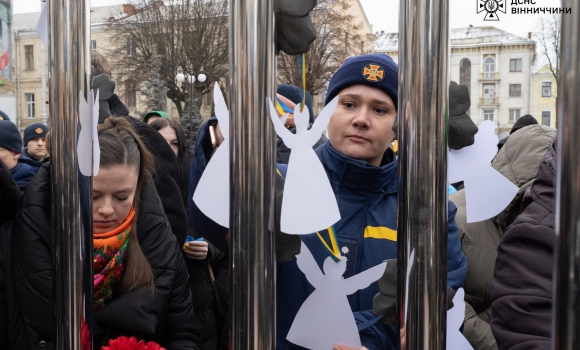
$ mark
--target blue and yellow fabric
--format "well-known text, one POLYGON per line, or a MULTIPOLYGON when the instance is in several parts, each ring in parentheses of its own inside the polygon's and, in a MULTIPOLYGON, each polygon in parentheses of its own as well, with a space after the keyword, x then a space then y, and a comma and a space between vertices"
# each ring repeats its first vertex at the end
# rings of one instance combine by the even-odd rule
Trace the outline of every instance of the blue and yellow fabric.
MULTIPOLYGON (((365 162, 352 159, 338 152, 328 143, 315 149, 326 171, 337 198, 342 219, 335 225, 339 248, 343 255, 347 257, 347 269, 343 278, 351 277, 388 259, 397 259, 397 236, 396 232, 397 208, 397 164, 396 159, 381 167, 371 166, 365 162)), ((277 349, 303 349, 285 340, 286 336, 296 314, 304 301, 314 290, 297 266, 295 258, 292 262, 278 263, 277 286, 277 349)), ((390 327, 381 325, 371 312, 373 298, 379 291, 376 281, 371 286, 348 297, 351 306, 358 324, 363 345, 370 349, 397 349, 399 345, 398 327, 390 327)), ((462 251, 454 218, 457 208, 449 201, 448 258, 448 285, 455 290, 462 286, 467 272, 467 263, 462 251)), ((316 234, 302 236, 303 242, 307 245, 321 268, 324 260, 329 256, 316 234)), ((327 233, 321 232, 324 238, 329 242, 327 233)))

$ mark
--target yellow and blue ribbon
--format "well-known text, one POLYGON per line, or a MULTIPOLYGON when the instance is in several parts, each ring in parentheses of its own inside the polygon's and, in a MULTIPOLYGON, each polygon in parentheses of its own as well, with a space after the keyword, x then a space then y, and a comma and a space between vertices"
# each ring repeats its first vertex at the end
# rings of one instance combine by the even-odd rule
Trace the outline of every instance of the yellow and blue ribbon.
POLYGON ((340 261, 342 258, 338 245, 338 240, 337 240, 334 226, 332 226, 327 229, 330 239, 331 246, 329 246, 322 236, 318 231, 316 233, 323 246, 327 252, 330 257, 336 262, 340 261))
POLYGON ((299 58, 299 62, 301 74, 303 85, 303 98, 300 110, 300 112, 302 112, 306 103, 306 73, 307 69, 306 64, 306 58, 305 54, 301 54, 299 58))
POLYGON ((294 113, 292 109, 286 105, 283 101, 278 98, 277 99, 276 104, 276 108, 277 110, 282 116, 286 114, 286 113, 291 114, 293 114, 294 113))

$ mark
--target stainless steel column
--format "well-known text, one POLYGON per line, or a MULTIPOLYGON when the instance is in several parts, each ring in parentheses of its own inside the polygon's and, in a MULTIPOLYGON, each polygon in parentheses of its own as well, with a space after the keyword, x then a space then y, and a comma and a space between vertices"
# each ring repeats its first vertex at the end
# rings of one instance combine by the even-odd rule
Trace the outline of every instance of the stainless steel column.
POLYGON ((399 151, 399 175, 400 180, 399 195, 398 239, 399 245, 398 261, 399 283, 398 287, 401 335, 406 337, 402 349, 423 350, 445 350, 446 340, 447 228, 447 181, 446 176, 447 148, 447 132, 446 127, 448 84, 448 0, 401 0, 399 23, 399 151))
POLYGON ((577 116, 580 105, 578 97, 580 93, 580 0, 564 0, 561 7, 572 8, 571 13, 562 15, 562 25, 560 67, 558 84, 557 119, 558 134, 556 151, 557 155, 555 233, 556 231, 554 281, 552 349, 565 350, 577 349, 580 341, 580 180, 580 145, 577 140, 580 133, 580 121, 577 116))
POLYGON ((81 323, 85 317, 90 327, 93 307, 92 302, 92 276, 91 272, 92 268, 92 236, 90 182, 79 174, 76 153, 77 146, 79 94, 80 89, 86 95, 90 73, 89 45, 90 41, 90 1, 80 0, 50 0, 49 4, 50 40, 49 54, 50 124, 51 131, 50 144, 52 191, 53 273, 53 297, 55 305, 55 319, 56 349, 81 349, 81 323))
POLYGON ((230 50, 230 77, 229 96, 231 120, 230 125, 230 174, 231 178, 230 243, 230 279, 231 283, 230 312, 231 349, 237 350, 258 349, 275 349, 275 262, 272 232, 268 228, 273 205, 274 135, 266 107, 266 97, 275 98, 276 63, 274 48, 274 0, 230 0, 229 46, 230 50))

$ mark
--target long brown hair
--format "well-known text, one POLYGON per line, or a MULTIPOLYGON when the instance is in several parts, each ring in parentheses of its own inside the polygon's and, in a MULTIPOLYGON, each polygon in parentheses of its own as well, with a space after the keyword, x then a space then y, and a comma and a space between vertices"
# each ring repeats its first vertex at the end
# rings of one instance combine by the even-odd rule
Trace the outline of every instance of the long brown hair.
POLYGON ((100 150, 100 167, 106 168, 118 165, 125 165, 135 167, 138 171, 138 178, 134 202, 135 212, 135 217, 132 224, 131 234, 125 254, 125 266, 122 278, 115 290, 121 294, 142 286, 147 286, 154 290, 154 276, 151 268, 140 247, 137 234, 137 225, 139 214, 140 198, 141 192, 154 170, 154 159, 128 121, 121 117, 108 117, 98 128, 98 134, 100 150))

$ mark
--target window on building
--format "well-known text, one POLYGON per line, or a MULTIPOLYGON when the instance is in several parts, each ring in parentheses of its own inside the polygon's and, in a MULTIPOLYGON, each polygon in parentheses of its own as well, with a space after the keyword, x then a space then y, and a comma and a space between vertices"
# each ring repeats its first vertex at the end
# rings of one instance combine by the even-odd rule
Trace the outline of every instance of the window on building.
POLYGON ((490 109, 490 110, 485 109, 487 110, 483 110, 484 114, 484 120, 488 120, 493 121, 494 119, 494 110, 490 109))
POLYGON ((551 97, 552 95, 552 83, 550 82, 542 82, 542 97, 551 97))
POLYGON ((551 112, 549 111, 542 111, 542 125, 550 126, 551 122, 551 112))
POLYGON ((521 84, 510 84, 509 87, 509 97, 521 97, 521 84))
POLYGON ((91 49, 94 51, 98 50, 97 49, 96 40, 91 40, 91 49))
POLYGON ((521 72, 522 70, 522 59, 510 59, 510 72, 521 72))
POLYGON ((126 52, 126 56, 130 57, 131 55, 132 57, 135 52, 135 48, 134 41, 132 36, 127 36, 126 39, 126 46, 125 48, 126 52))
POLYGON ((34 70, 34 60, 33 45, 26 45, 24 46, 25 50, 25 69, 28 70, 34 70))
POLYGON ((467 58, 465 58, 460 61, 460 80, 459 84, 462 85, 466 85, 470 91, 471 75, 471 61, 467 58))
POLYGON ((27 114, 27 118, 34 119, 35 117, 35 102, 34 93, 25 93, 26 108, 27 114))
POLYGON ((520 117, 521 113, 521 109, 510 109, 509 112, 509 122, 513 122, 517 121, 520 117))
POLYGON ((125 96, 127 105, 131 107, 136 107, 137 95, 136 82, 133 80, 128 80, 126 81, 125 82, 125 96))
POLYGON ((487 73, 491 72, 495 72, 495 59, 492 57, 487 57, 484 62, 484 71, 487 73))

